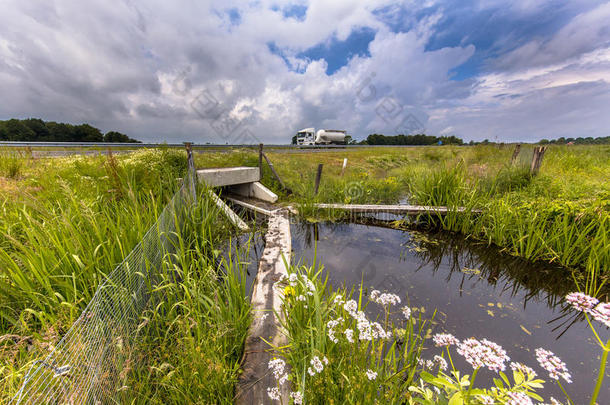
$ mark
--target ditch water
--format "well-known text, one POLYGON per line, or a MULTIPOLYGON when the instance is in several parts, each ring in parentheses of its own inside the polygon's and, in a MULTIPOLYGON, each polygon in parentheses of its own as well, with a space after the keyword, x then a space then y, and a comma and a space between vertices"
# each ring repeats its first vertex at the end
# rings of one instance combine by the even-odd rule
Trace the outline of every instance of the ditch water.
MULTIPOLYGON (((486 338, 503 346, 513 361, 521 362, 533 368, 546 383, 541 395, 549 402, 550 395, 565 403, 563 394, 536 361, 534 350, 539 347, 551 350, 566 363, 574 382, 564 386, 576 404, 587 403, 595 383, 601 350, 597 345, 586 321, 563 304, 563 297, 574 289, 571 274, 563 269, 529 262, 503 253, 497 249, 459 238, 349 223, 298 223, 291 226, 293 255, 293 262, 312 263, 315 251, 316 261, 322 265, 331 285, 335 287, 344 286, 350 288, 363 282, 365 287, 395 293, 408 299, 407 305, 413 308, 424 308, 424 317, 429 317, 437 309, 433 333, 448 332, 461 339, 471 337, 486 338)), ((480 370, 475 386, 491 386, 494 373, 480 370)), ((610 373, 598 398, 600 404, 610 403, 610 373)), ((471 368, 454 350, 452 356, 458 368, 470 374, 471 368)), ((433 346, 425 348, 423 358, 430 359, 441 351, 433 346)), ((610 332, 599 327, 602 339, 610 337, 610 332)))

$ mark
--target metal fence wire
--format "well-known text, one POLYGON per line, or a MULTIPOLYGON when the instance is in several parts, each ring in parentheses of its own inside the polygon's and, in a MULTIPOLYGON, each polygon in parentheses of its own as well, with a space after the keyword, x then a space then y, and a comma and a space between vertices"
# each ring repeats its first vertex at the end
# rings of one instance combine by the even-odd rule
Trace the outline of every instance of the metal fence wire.
POLYGON ((159 278, 159 271, 167 255, 176 252, 177 234, 187 219, 188 208, 196 203, 196 175, 190 149, 188 155, 189 159, 188 170, 181 187, 164 208, 155 224, 151 226, 139 243, 107 277, 97 289, 88 305, 49 355, 42 360, 35 361, 30 368, 18 392, 10 402, 14 404, 92 404, 115 403, 119 381, 129 366, 130 356, 134 351, 142 313, 151 303, 153 296, 151 292, 159 278))

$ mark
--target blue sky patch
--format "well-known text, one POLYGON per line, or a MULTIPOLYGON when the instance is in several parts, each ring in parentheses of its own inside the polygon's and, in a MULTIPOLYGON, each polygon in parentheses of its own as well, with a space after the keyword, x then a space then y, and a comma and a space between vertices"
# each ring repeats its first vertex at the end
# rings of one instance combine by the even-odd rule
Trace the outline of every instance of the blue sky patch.
POLYGON ((307 58, 311 60, 318 60, 323 59, 328 63, 326 74, 331 75, 347 64, 352 57, 357 56, 371 56, 368 47, 370 42, 374 40, 376 34, 375 30, 368 28, 361 28, 353 31, 345 41, 340 41, 334 36, 329 42, 321 43, 298 54, 297 57, 302 58, 307 58))

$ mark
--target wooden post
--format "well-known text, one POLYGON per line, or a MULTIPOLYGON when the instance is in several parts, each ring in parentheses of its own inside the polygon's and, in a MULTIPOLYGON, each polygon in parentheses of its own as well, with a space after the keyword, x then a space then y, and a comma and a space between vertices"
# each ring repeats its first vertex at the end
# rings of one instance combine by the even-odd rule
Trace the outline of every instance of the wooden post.
POLYGON ((261 142, 259 145, 259 170, 260 178, 262 181, 263 173, 263 160, 262 162, 263 156, 263 145, 261 142))
POLYGON ((341 178, 344 174, 347 164, 348 159, 346 158, 344 158, 342 169, 340 174, 341 178))
POLYGON ((319 184, 320 184, 323 166, 323 164, 319 164, 317 170, 317 172, 315 180, 315 184, 314 195, 317 195, 319 188, 319 184))
POLYGON ((539 146, 534 148, 534 152, 533 155, 530 170, 530 172, 533 176, 537 174, 540 168, 542 161, 543 158, 547 148, 547 146, 539 146))
POLYGON ((520 152, 521 144, 517 144, 515 147, 511 160, 511 165, 515 165, 514 164, 520 152))
POLYGON ((273 164, 270 160, 266 155, 267 154, 262 153, 262 158, 263 156, 269 166, 273 174, 280 184, 283 190, 284 189, 288 194, 292 194, 292 190, 286 186, 275 169, 273 164))
POLYGON ((189 186, 193 199, 196 200, 196 180, 195 178, 197 174, 196 173, 192 151, 192 142, 184 142, 185 147, 187 155, 187 174, 185 177, 190 182, 189 186))

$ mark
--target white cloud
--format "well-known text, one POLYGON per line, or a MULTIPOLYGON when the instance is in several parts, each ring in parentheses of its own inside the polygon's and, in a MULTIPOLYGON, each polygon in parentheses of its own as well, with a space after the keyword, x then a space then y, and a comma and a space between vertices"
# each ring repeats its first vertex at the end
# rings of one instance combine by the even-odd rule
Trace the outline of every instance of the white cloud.
MULTIPOLYGON (((428 50, 426 44, 436 30, 441 11, 416 21, 414 12, 431 4, 405 2, 399 9, 412 12, 404 17, 413 28, 407 32, 393 32, 384 22, 397 3, 384 0, 367 1, 310 1, 304 19, 285 18, 279 8, 286 6, 275 1, 237 1, 187 2, 139 1, 107 2, 96 0, 78 3, 66 0, 21 2, 9 0, 0 17, 0 119, 35 116, 43 119, 90 123, 106 130, 120 130, 142 140, 216 142, 234 141, 246 127, 264 142, 288 142, 296 129, 309 126, 343 128, 360 138, 371 132, 393 133, 406 113, 415 113, 429 131, 453 132, 466 138, 537 138, 544 134, 572 131, 578 125, 567 122, 575 115, 560 107, 568 103, 586 119, 591 130, 601 134, 608 127, 603 108, 607 100, 609 46, 603 46, 610 7, 604 5, 578 16, 551 38, 534 40, 495 61, 493 71, 463 82, 451 81, 448 71, 466 61, 476 52, 472 44, 428 50), (297 57, 298 53, 321 43, 346 39, 353 30, 369 26, 377 33, 369 48, 370 56, 356 56, 332 75, 326 74, 326 61, 311 61, 297 57), (217 133, 219 113, 229 126, 241 123, 231 137, 217 133), (267 47, 272 42, 282 49, 289 65, 267 47), (233 24, 227 12, 236 9, 240 24, 233 24), (373 11, 386 10, 379 18, 373 11)), ((518 10, 533 12, 525 1, 518 10)))

